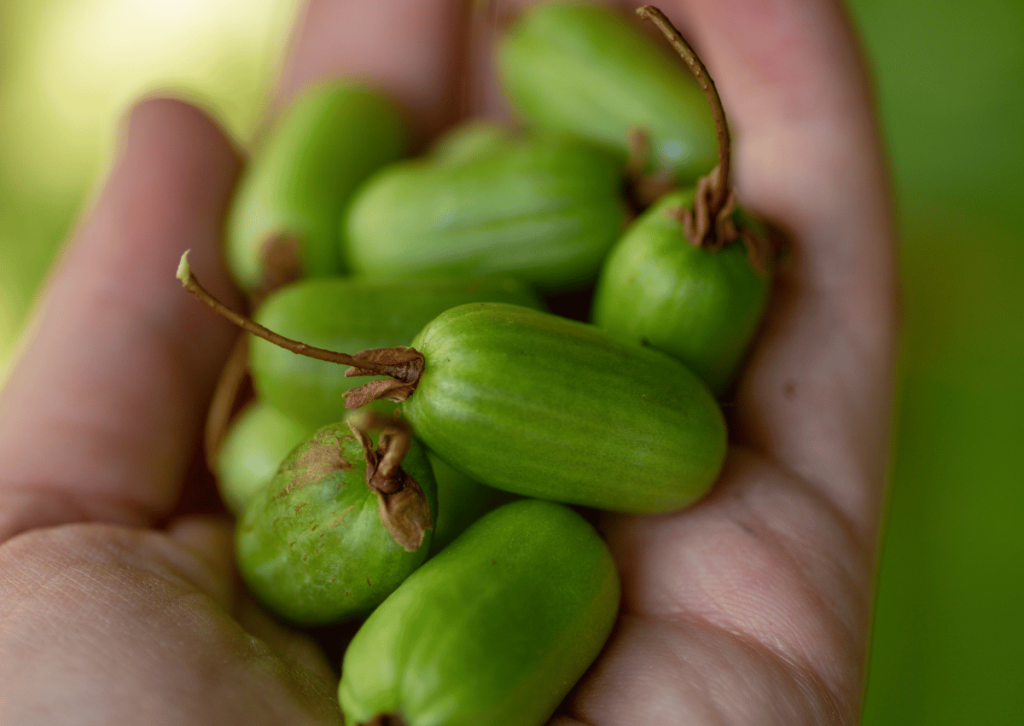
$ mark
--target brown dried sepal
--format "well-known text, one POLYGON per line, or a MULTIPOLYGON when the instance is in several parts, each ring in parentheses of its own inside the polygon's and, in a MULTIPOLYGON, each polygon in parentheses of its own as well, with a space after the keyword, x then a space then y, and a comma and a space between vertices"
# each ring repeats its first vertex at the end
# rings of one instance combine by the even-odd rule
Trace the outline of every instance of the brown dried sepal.
POLYGON ((711 251, 716 251, 737 239, 742 239, 752 266, 759 274, 766 275, 770 270, 771 250, 767 238, 748 226, 737 223, 735 215, 737 204, 735 190, 730 190, 725 202, 717 213, 712 214, 711 209, 716 194, 718 171, 718 166, 709 175, 701 178, 698 182, 692 208, 683 206, 668 210, 669 215, 680 222, 687 240, 695 246, 711 251))
POLYGON ((301 241, 297 235, 283 232, 276 232, 267 236, 261 247, 260 254, 262 277, 259 287, 255 294, 256 298, 261 300, 274 290, 302 278, 301 241))
MULTIPOLYGON (((385 372, 390 378, 372 381, 349 391, 344 394, 347 409, 352 410, 360 408, 370 402, 377 400, 386 400, 398 403, 405 401, 414 392, 423 370, 425 361, 422 354, 412 348, 401 346, 397 347, 365 350, 355 354, 353 358, 386 365, 385 372)), ((371 376, 382 374, 378 371, 354 366, 345 371, 345 377, 371 376)))
POLYGON ((639 127, 632 127, 627 136, 628 156, 624 174, 629 182, 629 194, 636 208, 643 209, 651 205, 664 195, 678 187, 672 174, 665 170, 647 171, 651 156, 651 144, 649 132, 639 127))
POLYGON ((397 714, 381 714, 368 721, 359 723, 357 726, 407 726, 407 722, 397 714))
POLYGON ((407 551, 416 551, 422 544, 426 531, 434 528, 428 501, 417 481, 400 466, 413 441, 411 431, 403 421, 368 411, 348 418, 347 423, 364 450, 366 461, 366 480, 368 487, 378 495, 378 515, 382 524, 396 542, 407 551), (374 450, 368 431, 381 428, 376 450, 374 450))

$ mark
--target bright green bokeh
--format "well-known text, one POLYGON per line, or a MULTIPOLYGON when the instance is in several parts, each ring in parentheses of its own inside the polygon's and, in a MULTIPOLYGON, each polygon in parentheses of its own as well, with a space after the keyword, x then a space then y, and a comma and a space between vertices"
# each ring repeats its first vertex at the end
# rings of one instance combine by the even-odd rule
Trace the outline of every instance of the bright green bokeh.
POLYGON ((255 128, 299 0, 0 0, 0 363, 0 376, 37 287, 89 189, 102 175, 117 138, 118 120, 135 99, 155 91, 185 96, 209 109, 235 137, 247 140, 255 128))
MULTIPOLYGON (((1024 3, 1019 0, 850 0, 874 64, 901 211, 905 327, 900 400, 888 536, 883 557, 865 726, 1020 725, 1024 720, 1024 526, 1024 457, 1016 453, 1024 434, 1024 215, 1024 3)), ((179 88, 204 102, 238 138, 248 138, 254 130, 297 0, 0 0, 0 367, 19 330, 35 290, 84 197, 101 174, 115 138, 116 120, 134 97, 155 88, 179 88)))

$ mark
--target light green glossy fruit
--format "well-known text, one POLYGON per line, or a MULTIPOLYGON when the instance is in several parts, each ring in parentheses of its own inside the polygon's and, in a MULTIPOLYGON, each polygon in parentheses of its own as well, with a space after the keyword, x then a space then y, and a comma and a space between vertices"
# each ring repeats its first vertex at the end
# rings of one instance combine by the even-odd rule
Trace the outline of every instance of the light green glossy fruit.
POLYGON ((517 494, 623 512, 654 513, 678 510, 704 494, 715 481, 725 455, 727 429, 714 397, 686 367, 663 353, 621 341, 596 327, 512 305, 478 302, 449 310, 427 325, 411 345, 425 357, 425 367, 415 390, 402 407, 418 438, 447 462, 481 483, 517 494))
MULTIPOLYGON (((392 537, 379 518, 377 496, 366 484, 364 450, 344 423, 321 428, 288 456, 274 480, 251 499, 236 529, 236 550, 239 569, 250 591, 273 613, 296 624, 312 626, 350 619, 369 613, 428 557, 431 533, 428 529, 419 548, 409 552, 392 537)), ((427 499, 431 513, 436 516, 437 506, 432 472, 421 447, 413 443, 401 466, 416 480, 427 499)))
POLYGON ((739 239, 718 250, 705 250, 690 243, 683 234, 675 210, 692 203, 693 189, 668 194, 634 223, 606 260, 594 297, 593 320, 598 326, 627 341, 652 346, 680 360, 704 380, 713 392, 721 393, 735 377, 760 322, 770 290, 771 275, 754 269, 744 244, 739 239))
POLYGON ((432 148, 432 158, 440 162, 459 164, 467 160, 479 158, 495 151, 507 150, 515 144, 514 138, 504 126, 493 122, 481 119, 472 119, 447 132, 432 148))
MULTIPOLYGON (((304 280, 276 291, 264 303, 254 317, 258 322, 283 335, 313 346, 339 351, 350 352, 409 344, 426 323, 448 308, 474 301, 499 301, 534 307, 542 306, 538 297, 523 283, 507 276, 475 279, 452 279, 396 281, 376 281, 350 278, 304 280)), ((337 365, 297 355, 260 339, 252 339, 250 351, 250 365, 255 386, 261 398, 294 418, 320 425, 342 420, 346 413, 343 396, 346 391, 363 383, 366 379, 346 378, 337 365)))
POLYGON ((428 457, 433 471, 437 489, 438 507, 437 521, 431 543, 432 552, 437 552, 447 546, 472 523, 491 510, 514 499, 513 495, 481 484, 446 463, 443 459, 428 451, 428 457))
POLYGON ((651 156, 646 172, 665 172, 679 183, 690 183, 711 170, 716 162, 716 136, 712 117, 700 89, 676 59, 624 18, 606 8, 574 1, 538 4, 524 13, 502 38, 498 56, 498 70, 504 88, 515 110, 534 126, 546 130, 571 133, 628 154, 630 133, 640 129, 649 137, 651 156))
POLYGON ((273 258, 298 253, 298 276, 322 276, 342 273, 344 265, 338 251, 338 223, 354 189, 374 171, 404 154, 407 135, 397 109, 380 95, 356 83, 333 83, 315 87, 296 100, 284 113, 262 145, 255 152, 238 187, 228 215, 226 255, 230 269, 237 283, 248 292, 256 291, 279 280, 269 279, 265 263, 268 254, 273 258), (275 242, 284 246, 273 253, 270 248, 275 242))
POLYGON ((446 549, 412 575, 362 626, 345 653, 338 701, 350 726, 384 723, 409 726, 542 726, 601 650, 616 618, 620 586, 608 548, 589 524, 573 511, 557 504, 532 500, 508 504, 483 517, 446 549), (374 720, 386 715, 393 720, 374 720))
POLYGON ((301 423, 263 402, 256 401, 247 406, 232 424, 217 455, 217 486, 222 499, 229 510, 237 516, 241 514, 250 498, 272 480, 282 461, 314 428, 301 423))
POLYGON ((353 200, 345 221, 344 240, 348 262, 355 273, 379 279, 394 279, 460 275, 515 274, 544 291, 573 288, 594 280, 606 253, 625 226, 626 210, 619 193, 622 182, 622 160, 588 143, 564 138, 534 137, 458 161, 424 159, 394 164, 370 179, 353 200))

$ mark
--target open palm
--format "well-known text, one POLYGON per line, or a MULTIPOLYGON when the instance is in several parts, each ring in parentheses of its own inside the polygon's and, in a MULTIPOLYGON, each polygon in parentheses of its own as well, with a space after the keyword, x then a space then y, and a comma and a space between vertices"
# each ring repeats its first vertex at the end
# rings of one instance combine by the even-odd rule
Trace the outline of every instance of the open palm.
MULTIPOLYGON (((722 478, 708 497, 686 512, 658 517, 607 516, 602 524, 622 574, 625 606, 611 641, 554 724, 854 724, 859 716, 888 439, 895 337, 893 235, 885 174, 868 80, 845 16, 833 0, 673 0, 662 7, 701 52, 723 96, 736 141, 734 158, 740 199, 784 229, 792 242, 789 258, 779 276, 768 319, 730 410, 733 443, 722 478)), ((70 243, 41 300, 28 344, 0 398, 0 701, 3 723, 340 723, 331 668, 311 639, 278 626, 248 599, 234 575, 229 524, 215 518, 180 514, 182 496, 199 482, 194 462, 204 408, 235 333, 183 293, 172 274, 181 251, 191 247, 193 265, 221 298, 235 299, 218 254, 223 214, 240 166, 239 156, 211 120, 179 101, 148 101, 131 113, 125 149, 99 198, 70 243)), ((476 87, 462 84, 467 66, 479 67, 485 54, 465 45, 468 3, 457 0, 313 0, 307 10, 279 85, 278 106, 314 79, 352 74, 375 82, 403 103, 425 142, 471 110, 500 114, 499 95, 483 71, 473 71, 476 87)))

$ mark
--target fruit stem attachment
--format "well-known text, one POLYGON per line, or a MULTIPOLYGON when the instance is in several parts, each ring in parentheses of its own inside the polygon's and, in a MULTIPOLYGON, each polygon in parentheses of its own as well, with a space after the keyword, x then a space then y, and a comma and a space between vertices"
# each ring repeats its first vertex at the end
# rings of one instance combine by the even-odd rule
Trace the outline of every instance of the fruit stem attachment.
POLYGON ((346 423, 363 448, 366 461, 366 485, 378 496, 378 517, 393 539, 407 551, 415 551, 421 546, 426 532, 434 527, 428 501, 418 482, 400 466, 412 443, 412 433, 407 423, 400 419, 387 417, 377 412, 364 411, 348 416, 346 423), (369 436, 369 430, 381 430, 376 451, 369 436))
POLYGON ((410 348, 384 350, 401 350, 406 356, 381 362, 378 355, 362 358, 360 353, 350 355, 315 347, 280 335, 229 308, 209 292, 192 273, 187 258, 190 251, 186 250, 181 257, 176 276, 188 292, 215 312, 246 331, 293 353, 316 359, 357 368, 366 375, 383 375, 406 384, 416 384, 422 371, 422 355, 410 348))
POLYGON ((713 117, 718 143, 718 165, 710 174, 699 181, 693 210, 683 210, 690 213, 681 219, 687 236, 693 244, 707 248, 716 249, 731 241, 737 236, 735 229, 722 229, 725 217, 731 214, 735 207, 735 202, 729 182, 731 170, 730 135, 724 109, 714 82, 703 63, 692 48, 660 9, 652 6, 643 6, 636 11, 639 16, 656 27, 685 62, 706 96, 713 117))

